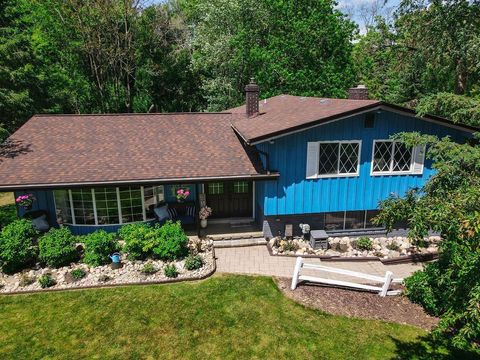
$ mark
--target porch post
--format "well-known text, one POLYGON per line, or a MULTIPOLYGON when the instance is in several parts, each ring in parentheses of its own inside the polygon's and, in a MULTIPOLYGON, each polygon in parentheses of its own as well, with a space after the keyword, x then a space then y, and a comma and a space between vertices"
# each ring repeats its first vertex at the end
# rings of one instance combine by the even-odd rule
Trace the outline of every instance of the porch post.
POLYGON ((201 231, 199 214, 200 208, 200 203, 199 199, 201 186, 200 188, 199 183, 195 183, 196 194, 195 205, 196 203, 195 208, 196 210, 195 215, 197 231, 197 235, 200 239, 200 233, 201 231))

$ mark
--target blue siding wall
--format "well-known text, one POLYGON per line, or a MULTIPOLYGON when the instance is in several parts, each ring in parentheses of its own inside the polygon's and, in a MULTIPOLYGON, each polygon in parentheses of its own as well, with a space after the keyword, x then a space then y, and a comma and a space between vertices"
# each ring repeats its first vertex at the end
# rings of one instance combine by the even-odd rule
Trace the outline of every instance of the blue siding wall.
MULTIPOLYGON (((20 195, 27 194, 33 194, 36 200, 34 202, 32 206, 32 211, 39 210, 43 210, 47 212, 50 225, 54 226, 58 226, 56 219, 56 213, 54 199, 52 191, 48 190, 36 190, 34 191, 28 190, 24 191, 15 191, 15 198, 20 195)), ((25 213, 24 209, 20 207, 18 212, 21 218, 25 213)))
POLYGON ((448 135, 458 141, 463 141, 469 134, 437 124, 410 117, 384 111, 376 114, 374 128, 364 128, 364 115, 356 116, 275 139, 273 143, 265 142, 256 146, 270 155, 270 168, 280 172, 280 178, 276 181, 256 182, 256 202, 266 215, 279 215, 374 209, 378 207, 378 202, 393 193, 403 195, 410 188, 422 186, 433 173, 431 161, 426 161, 423 175, 370 176, 373 143, 373 139, 387 139, 393 134, 404 131, 417 131, 442 137, 448 135), (360 176, 356 177, 306 179, 307 142, 327 140, 362 140, 360 167, 360 176))

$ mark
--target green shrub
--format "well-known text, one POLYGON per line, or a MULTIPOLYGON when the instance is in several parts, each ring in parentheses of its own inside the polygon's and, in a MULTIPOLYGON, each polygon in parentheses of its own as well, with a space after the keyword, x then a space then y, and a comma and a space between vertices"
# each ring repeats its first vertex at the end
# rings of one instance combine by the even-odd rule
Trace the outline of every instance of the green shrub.
POLYGON ((188 270, 195 270, 201 268, 203 265, 204 264, 203 259, 200 255, 189 255, 185 260, 185 268, 188 270))
POLYGON ((166 277, 171 278, 175 278, 178 276, 178 272, 175 265, 173 264, 166 264, 164 268, 164 273, 166 277))
POLYGON ((15 204, 10 204, 8 205, 0 206, 0 229, 17 220, 17 210, 15 204))
POLYGON ((51 267, 59 267, 67 265, 78 260, 78 253, 76 249, 76 238, 66 226, 61 228, 53 228, 39 239, 39 257, 42 262, 51 267))
POLYGON ((155 228, 148 224, 144 223, 135 223, 122 226, 118 232, 119 236, 125 243, 123 250, 128 254, 128 260, 135 260, 144 259, 152 255, 152 249, 155 243, 156 233, 155 228))
POLYGON ((149 262, 145 264, 142 269, 141 272, 145 274, 150 275, 155 273, 159 271, 158 270, 154 265, 153 263, 149 262))
POLYGON ((432 315, 438 316, 440 312, 437 303, 436 297, 434 293, 433 289, 429 281, 429 275, 424 271, 416 271, 409 277, 404 280, 405 288, 405 295, 413 302, 422 305, 427 312, 432 315))
POLYGON ((55 279, 51 276, 53 275, 47 273, 47 274, 42 275, 38 280, 39 284, 40 284, 41 288, 48 288, 54 286, 56 283, 55 279))
POLYGON ((20 276, 19 284, 22 288, 23 287, 33 284, 35 282, 35 278, 30 276, 26 274, 22 274, 21 278, 20 276))
POLYGON ((32 222, 24 219, 20 220, 16 220, 3 228, 0 234, 0 265, 5 273, 13 273, 21 270, 35 263, 38 253, 38 249, 33 240, 37 233, 33 227, 32 222))
POLYGON ((373 250, 373 243, 371 239, 365 236, 361 237, 357 240, 353 242, 353 247, 359 250, 365 251, 369 251, 373 250))
POLYGON ((172 221, 168 221, 162 226, 155 226, 155 232, 157 235, 154 247, 152 249, 155 256, 163 260, 175 260, 183 257, 188 254, 188 238, 186 235, 179 222, 173 223, 172 221))
POLYGON ((71 271, 70 274, 73 280, 79 280, 85 277, 86 275, 86 271, 80 268, 78 268, 71 271))
POLYGON ((283 249, 283 251, 297 251, 299 248, 298 244, 292 240, 284 240, 280 242, 280 243, 283 249))
POLYGON ((110 262, 109 256, 113 253, 118 250, 118 245, 115 234, 109 233, 103 230, 99 230, 92 233, 82 237, 81 241, 83 242, 84 246, 84 255, 83 262, 91 266, 98 266, 106 264, 110 262))
POLYGON ((400 246, 395 242, 392 242, 388 244, 387 243, 386 248, 389 250, 395 251, 399 251, 400 250, 400 246))
POLYGON ((162 226, 158 225, 153 226, 143 223, 130 224, 122 227, 119 231, 119 237, 125 241, 124 251, 128 253, 128 259, 132 260, 143 259, 150 257, 158 258, 164 260, 173 260, 184 257, 188 254, 188 238, 181 227, 179 222, 175 223, 168 221, 162 226))

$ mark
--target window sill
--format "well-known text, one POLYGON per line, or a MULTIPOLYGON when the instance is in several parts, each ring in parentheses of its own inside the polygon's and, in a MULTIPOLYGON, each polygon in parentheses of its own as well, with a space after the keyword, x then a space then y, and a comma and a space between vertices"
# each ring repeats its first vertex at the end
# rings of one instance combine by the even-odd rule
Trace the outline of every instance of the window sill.
POLYGON ((341 174, 323 175, 318 175, 316 176, 308 177, 305 179, 319 179, 338 178, 346 178, 353 177, 357 177, 361 176, 357 173, 353 174, 341 174))
POLYGON ((371 173, 370 175, 374 177, 379 176, 394 176, 411 175, 417 175, 421 176, 423 175, 423 171, 422 173, 415 173, 411 171, 407 171, 409 172, 383 172, 371 173))

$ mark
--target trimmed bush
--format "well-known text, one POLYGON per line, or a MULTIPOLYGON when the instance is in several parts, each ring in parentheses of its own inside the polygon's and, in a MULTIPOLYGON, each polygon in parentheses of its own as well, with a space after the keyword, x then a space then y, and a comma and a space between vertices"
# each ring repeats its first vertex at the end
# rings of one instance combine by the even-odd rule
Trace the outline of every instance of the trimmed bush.
POLYGON ((115 234, 109 233, 103 230, 99 230, 92 233, 82 237, 81 241, 83 242, 84 246, 84 255, 83 262, 91 266, 98 266, 106 264, 110 262, 109 256, 113 253, 118 250, 118 243, 115 234))
POLYGON ((54 286, 56 283, 55 279, 53 278, 51 274, 45 274, 39 277, 41 278, 38 279, 39 285, 40 283, 41 288, 48 288, 54 286))
POLYGON ((175 278, 178 276, 178 272, 174 264, 166 264, 164 268, 164 273, 166 277, 171 278, 175 278))
POLYGON ((10 204, 8 205, 0 206, 0 229, 17 220, 17 212, 15 204, 10 204))
POLYGON ((203 265, 204 264, 203 259, 200 255, 189 255, 185 260, 185 268, 188 270, 195 270, 201 268, 203 265))
POLYGON ((19 281, 19 286, 24 287, 25 287, 34 283, 35 281, 35 277, 31 277, 26 274, 22 274, 22 275, 19 281))
POLYGON ((123 250, 124 252, 128 253, 128 260, 142 260, 152 255, 152 249, 155 243, 156 234, 155 232, 155 228, 145 223, 135 223, 133 224, 129 224, 121 227, 118 233, 120 238, 125 242, 123 250))
POLYGON ((353 242, 353 247, 359 250, 365 251, 369 251, 373 250, 373 243, 371 239, 365 236, 361 237, 357 240, 353 242))
POLYGON ((13 273, 22 270, 35 263, 38 253, 38 249, 33 240, 37 233, 33 226, 31 221, 23 219, 21 220, 16 220, 3 228, 0 234, 0 265, 4 273, 13 273))
POLYGON ((173 223, 172 221, 167 221, 163 226, 157 225, 153 226, 144 223, 130 224, 122 227, 119 231, 119 237, 125 241, 124 251, 128 254, 128 259, 133 260, 143 259, 150 257, 166 260, 175 260, 183 257, 188 254, 188 238, 181 227, 180 222, 173 223))
POLYGON ((150 275, 155 273, 159 271, 158 270, 154 265, 153 263, 149 262, 145 264, 142 269, 141 272, 145 274, 150 275))
POLYGON ((155 233, 159 236, 155 238, 155 245, 152 250, 155 256, 163 260, 175 260, 183 257, 188 254, 188 238, 186 235, 179 222, 167 221, 164 225, 159 228, 158 224, 155 228, 155 233))
POLYGON ((81 269, 82 268, 78 268, 71 271, 70 274, 73 280, 79 280, 85 277, 86 275, 86 274, 85 270, 81 269))
POLYGON ((78 260, 79 257, 76 248, 76 238, 66 226, 61 228, 53 228, 39 239, 39 257, 42 262, 51 267, 59 267, 67 265, 78 260))

